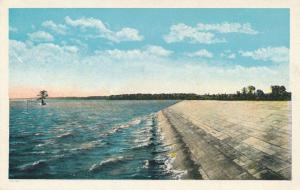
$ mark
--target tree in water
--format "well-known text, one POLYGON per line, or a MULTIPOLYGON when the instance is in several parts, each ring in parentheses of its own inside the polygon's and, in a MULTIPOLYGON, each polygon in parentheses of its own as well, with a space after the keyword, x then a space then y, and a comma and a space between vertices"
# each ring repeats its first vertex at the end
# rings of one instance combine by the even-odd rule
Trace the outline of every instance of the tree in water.
POLYGON ((38 95, 37 94, 38 98, 37 100, 41 100, 41 105, 46 105, 45 101, 44 101, 48 96, 48 92, 45 90, 41 90, 43 91, 40 91, 38 95))

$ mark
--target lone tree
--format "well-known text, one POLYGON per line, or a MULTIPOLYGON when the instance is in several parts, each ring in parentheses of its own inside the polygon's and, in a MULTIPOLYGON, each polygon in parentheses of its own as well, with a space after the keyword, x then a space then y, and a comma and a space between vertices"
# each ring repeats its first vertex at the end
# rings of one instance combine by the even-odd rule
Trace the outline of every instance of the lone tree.
POLYGON ((45 101, 44 101, 48 96, 48 92, 45 90, 41 90, 43 91, 40 91, 38 95, 37 94, 38 98, 37 100, 41 100, 41 105, 46 105, 45 101))

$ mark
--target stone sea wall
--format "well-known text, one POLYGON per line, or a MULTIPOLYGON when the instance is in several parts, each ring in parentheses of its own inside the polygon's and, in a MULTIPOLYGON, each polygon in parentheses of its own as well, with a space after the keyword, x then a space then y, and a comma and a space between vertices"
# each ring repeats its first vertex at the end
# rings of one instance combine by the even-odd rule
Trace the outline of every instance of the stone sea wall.
POLYGON ((173 145, 170 155, 173 159, 173 166, 179 170, 186 171, 183 178, 194 179, 211 179, 215 180, 236 179, 274 179, 287 180, 291 179, 291 102, 285 101, 182 101, 159 112, 158 115, 159 127, 164 137, 165 142, 173 145))

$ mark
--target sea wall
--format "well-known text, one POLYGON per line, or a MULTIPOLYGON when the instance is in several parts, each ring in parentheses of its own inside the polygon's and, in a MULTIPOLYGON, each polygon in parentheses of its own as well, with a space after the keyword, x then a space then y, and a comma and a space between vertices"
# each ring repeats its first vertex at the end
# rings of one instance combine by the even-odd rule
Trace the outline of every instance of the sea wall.
POLYGON ((182 101, 159 112, 158 115, 158 126, 167 144, 173 144, 173 148, 170 151, 170 156, 174 158, 172 164, 175 169, 187 171, 183 178, 224 180, 229 179, 291 179, 291 102, 285 101, 209 101, 182 101))

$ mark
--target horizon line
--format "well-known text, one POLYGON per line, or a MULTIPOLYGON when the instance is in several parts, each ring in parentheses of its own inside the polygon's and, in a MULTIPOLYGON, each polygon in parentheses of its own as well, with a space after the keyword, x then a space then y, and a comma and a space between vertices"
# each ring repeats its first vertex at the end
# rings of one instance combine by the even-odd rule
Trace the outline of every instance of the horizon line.
MULTIPOLYGON (((202 94, 194 93, 126 93, 128 94, 124 93, 126 94, 117 94, 105 95, 101 95, 83 96, 57 96, 51 97, 50 95, 47 99, 65 98, 83 98, 100 97, 107 97, 114 96, 131 95, 138 95, 136 94, 145 95, 150 95, 167 94, 192 94, 200 96, 209 95, 220 95, 224 94, 229 95, 233 95, 237 93, 206 93, 202 94)), ((9 100, 20 99, 35 99, 38 97, 30 97, 14 98, 10 98, 9 96, 9 100)), ((292 92, 286 91, 287 93, 291 93, 292 92)), ((267 93, 264 94, 271 94, 271 92, 267 93)))

